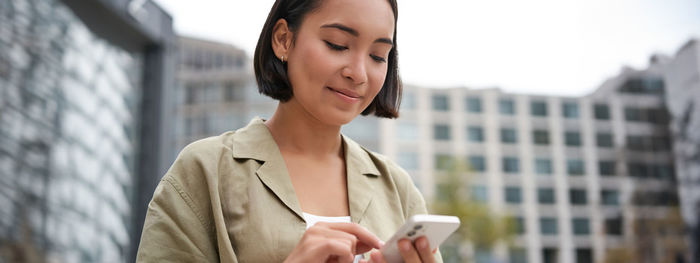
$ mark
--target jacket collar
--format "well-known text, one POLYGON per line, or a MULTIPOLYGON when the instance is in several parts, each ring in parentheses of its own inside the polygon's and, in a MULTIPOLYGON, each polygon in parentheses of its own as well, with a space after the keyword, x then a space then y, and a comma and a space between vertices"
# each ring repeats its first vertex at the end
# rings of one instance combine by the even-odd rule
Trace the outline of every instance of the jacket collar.
MULTIPOLYGON (((256 172, 259 178, 285 205, 303 220, 303 214, 281 153, 271 134, 261 118, 255 117, 247 126, 236 131, 233 136, 232 149, 233 159, 254 159, 263 163, 256 172)), ((345 157, 348 193, 351 221, 359 224, 372 199, 373 191, 371 180, 381 175, 374 162, 367 151, 349 138, 342 136, 345 153, 345 157)))

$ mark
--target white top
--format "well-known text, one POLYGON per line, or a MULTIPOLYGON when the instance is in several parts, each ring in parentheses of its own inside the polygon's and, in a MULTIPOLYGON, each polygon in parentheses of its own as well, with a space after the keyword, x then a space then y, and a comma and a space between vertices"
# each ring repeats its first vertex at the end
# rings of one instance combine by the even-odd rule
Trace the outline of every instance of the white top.
MULTIPOLYGON (((318 222, 329 222, 333 223, 340 222, 345 222, 350 223, 351 221, 351 216, 331 217, 319 216, 303 212, 303 215, 307 225, 306 227, 307 229, 309 228, 318 222)), ((359 260, 363 258, 363 255, 356 255, 354 261, 352 262, 356 263, 360 261, 359 260)))
POLYGON ((309 228, 318 222, 328 222, 333 223, 340 222, 344 222, 348 223, 351 222, 351 217, 349 216, 333 217, 319 216, 303 212, 303 215, 307 225, 306 227, 307 229, 309 228))

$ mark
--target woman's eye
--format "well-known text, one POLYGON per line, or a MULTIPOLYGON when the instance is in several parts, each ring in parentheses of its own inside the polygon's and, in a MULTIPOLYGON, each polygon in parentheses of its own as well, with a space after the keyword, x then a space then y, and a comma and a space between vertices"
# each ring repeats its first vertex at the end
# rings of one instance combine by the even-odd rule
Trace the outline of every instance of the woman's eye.
POLYGON ((328 47, 334 50, 340 51, 347 50, 348 48, 344 46, 334 44, 328 41, 324 41, 328 47))
POLYGON ((383 57, 374 55, 370 55, 370 56, 374 61, 379 62, 386 62, 386 59, 383 57))

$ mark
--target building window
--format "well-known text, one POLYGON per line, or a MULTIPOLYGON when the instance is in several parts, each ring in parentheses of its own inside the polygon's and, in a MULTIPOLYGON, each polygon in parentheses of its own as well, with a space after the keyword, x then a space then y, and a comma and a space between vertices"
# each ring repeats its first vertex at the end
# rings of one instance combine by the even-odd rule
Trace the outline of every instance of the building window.
POLYGON ((589 248, 577 248, 575 254, 576 259, 576 263, 593 263, 593 259, 592 250, 589 248))
POLYGON ((535 144, 540 145, 548 145, 549 143, 549 135, 548 131, 544 130, 534 130, 533 133, 533 139, 535 144))
POLYGON ((615 161, 599 161, 598 166, 599 164, 599 174, 602 176, 611 176, 615 175, 616 165, 615 161))
POLYGON ((619 192, 616 190, 602 190, 601 193, 601 201, 603 205, 619 205, 619 192))
POLYGON ((509 263, 527 263, 527 251, 523 248, 513 248, 509 249, 509 263))
POLYGON ((472 170, 478 172, 482 172, 486 171, 486 167, 485 158, 482 156, 469 156, 469 165, 472 170))
POLYGON ((515 108, 514 101, 510 99, 501 99, 499 102, 499 110, 500 114, 505 115, 514 115, 515 113, 515 108))
POLYGON ((525 222, 523 217, 515 217, 514 220, 515 233, 521 235, 525 233, 526 231, 525 222))
POLYGON ((419 168, 419 162, 418 153, 414 152, 400 152, 397 157, 397 162, 399 166, 407 170, 418 170, 419 168))
POLYGON ((609 108, 607 104, 595 104, 594 107, 594 115, 595 119, 600 120, 610 120, 610 113, 609 108))
POLYGON ((556 248, 552 248, 550 247, 548 248, 544 248, 542 251, 542 263, 557 263, 558 261, 558 251, 556 248))
POLYGON ((488 190, 486 186, 478 185, 476 186, 472 186, 471 188, 471 192, 472 200, 479 202, 484 203, 488 201, 488 190))
POLYGON ((579 108, 577 103, 573 102, 566 102, 562 104, 562 111, 563 117, 568 118, 579 118, 579 108))
POLYGON ((438 154, 436 155, 435 156, 435 169, 440 170, 447 170, 452 168, 453 166, 453 161, 454 161, 452 156, 445 154, 438 154))
POLYGON ((590 226, 589 219, 587 218, 573 218, 572 221, 573 231, 574 235, 589 235, 590 233, 590 226))
POLYGON ((598 133, 597 132, 596 137, 597 146, 600 147, 608 148, 613 147, 613 139, 612 134, 608 133, 598 133))
POLYGON ((432 109, 436 111, 449 111, 449 104, 448 97, 445 95, 441 95, 437 94, 432 96, 432 109))
POLYGON ((641 109, 637 108, 626 107, 624 110, 625 118, 626 121, 639 122, 643 121, 643 114, 641 109))
POLYGON ((501 132, 501 142, 504 143, 517 143, 517 138, 515 129, 509 128, 502 128, 500 134, 501 132))
POLYGON ((538 188, 538 203, 541 204, 554 204, 555 202, 555 193, 553 188, 538 188))
POLYGON ((468 127, 468 137, 469 141, 474 142, 482 142, 484 141, 484 137, 483 128, 478 126, 472 126, 468 127))
POLYGON ((579 132, 565 132, 565 144, 568 146, 576 147, 581 146, 581 137, 579 132))
POLYGON ((547 116, 547 106, 546 102, 542 101, 532 101, 531 104, 531 115, 533 116, 542 117, 547 116))
POLYGON ((569 192, 570 197, 570 201, 572 205, 586 205, 587 203, 587 195, 586 190, 582 189, 570 189, 569 192))
POLYGON ((552 173, 552 163, 550 159, 546 159, 540 158, 542 159, 536 159, 535 162, 535 169, 537 174, 542 175, 551 175, 552 173))
POLYGON ((437 140, 449 140, 451 139, 450 132, 450 128, 448 125, 438 124, 434 126, 434 139, 437 140))
POLYGON ((623 231, 623 222, 621 217, 616 217, 618 218, 609 218, 605 219, 605 231, 607 235, 615 235, 619 236, 622 235, 623 231))
POLYGON ((504 157, 502 161, 503 161, 503 172, 508 173, 518 173, 519 171, 519 160, 515 157, 504 157))
POLYGON ((540 231, 542 235, 556 235, 558 231, 557 229, 558 229, 556 218, 548 217, 542 217, 544 218, 540 218, 540 231))
POLYGON ((478 97, 467 97, 466 99, 466 103, 467 111, 473 113, 480 113, 482 112, 482 108, 481 99, 478 97))
POLYGON ((507 203, 514 204, 519 204, 522 202, 521 193, 521 189, 518 187, 506 187, 505 190, 505 199, 507 203))
POLYGON ((570 175, 583 175, 585 172, 584 163, 582 160, 578 159, 570 159, 568 160, 567 161, 567 173, 570 175))

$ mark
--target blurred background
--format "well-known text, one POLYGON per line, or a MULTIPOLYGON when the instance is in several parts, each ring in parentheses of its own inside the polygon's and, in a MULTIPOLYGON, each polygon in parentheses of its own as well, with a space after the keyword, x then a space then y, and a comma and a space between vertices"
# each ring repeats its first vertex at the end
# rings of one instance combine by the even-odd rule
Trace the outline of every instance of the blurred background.
MULTIPOLYGON (((366 147, 390 157, 407 170, 436 213, 458 214, 466 224, 441 249, 447 262, 691 262, 700 263, 700 42, 700 2, 691 0, 651 1, 488 1, 401 1, 397 42, 401 55, 400 65, 405 85, 400 117, 394 121, 360 116, 342 131, 366 147)), ((258 94, 252 70, 252 52, 272 1, 80 0, 1 0, 0 5, 0 262, 133 262, 148 202, 158 181, 184 146, 195 140, 243 127, 255 116, 270 117, 277 103, 258 94)))

